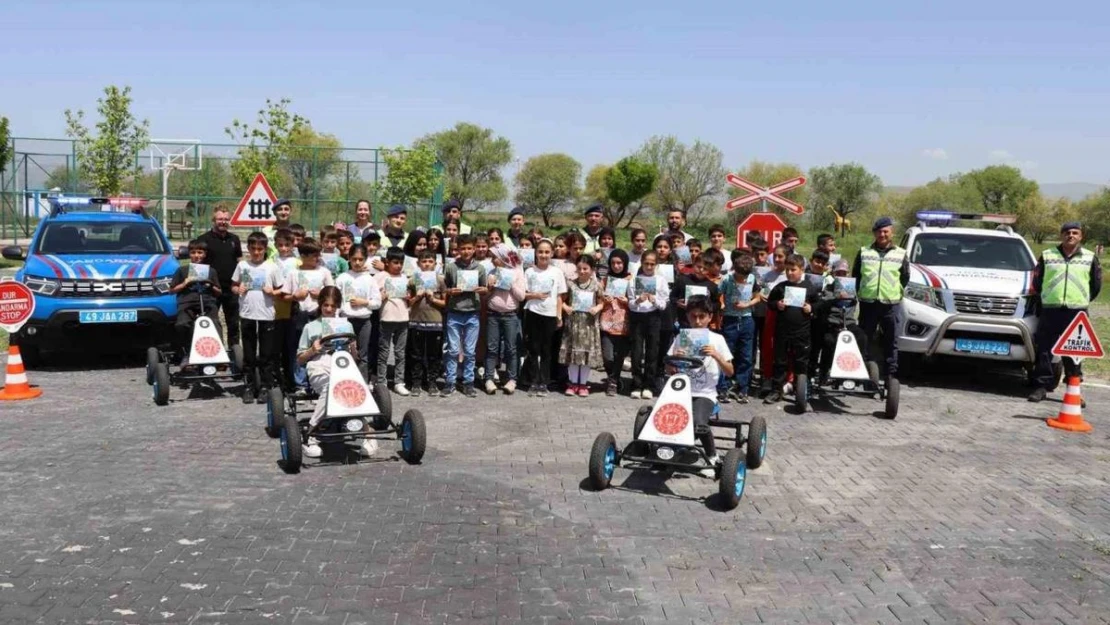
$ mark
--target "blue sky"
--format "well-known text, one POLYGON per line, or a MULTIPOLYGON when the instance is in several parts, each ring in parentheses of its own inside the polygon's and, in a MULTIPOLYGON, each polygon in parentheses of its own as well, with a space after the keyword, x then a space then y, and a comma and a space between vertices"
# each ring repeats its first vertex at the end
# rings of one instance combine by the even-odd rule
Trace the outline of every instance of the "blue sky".
POLYGON ((63 136, 65 108, 95 109, 95 99, 105 84, 132 85, 137 115, 150 119, 153 136, 226 141, 223 129, 234 117, 251 119, 266 98, 291 97, 292 108, 351 147, 393 146, 464 120, 487 125, 511 140, 518 158, 559 150, 589 166, 623 157, 653 134, 674 134, 686 141, 701 139, 719 145, 733 170, 753 159, 796 162, 805 167, 855 159, 893 185, 921 183, 937 176, 996 163, 1012 163, 1042 182, 1110 182, 1105 165, 1110 159, 1110 8, 1106 3, 945 0, 926 3, 861 1, 771 3, 667 2, 319 2, 104 2, 23 0, 0 7, 0 109, 19 136, 63 136))

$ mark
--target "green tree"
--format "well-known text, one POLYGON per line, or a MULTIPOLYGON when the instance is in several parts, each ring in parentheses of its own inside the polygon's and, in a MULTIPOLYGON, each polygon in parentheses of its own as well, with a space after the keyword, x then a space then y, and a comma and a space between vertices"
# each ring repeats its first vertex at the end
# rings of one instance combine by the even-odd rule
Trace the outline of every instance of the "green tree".
POLYGON ((93 189, 92 185, 87 181, 82 178, 79 171, 73 172, 68 165, 58 165, 47 174, 42 186, 46 189, 60 189, 63 193, 78 194, 83 194, 90 193, 93 189))
POLYGON ((1092 246, 1097 242, 1105 243, 1110 242, 1110 186, 1099 192, 1090 195, 1079 202, 1073 207, 1076 215, 1081 216, 1084 222, 1085 233, 1085 239, 1091 242, 1092 246))
POLYGON ((948 210, 958 212, 970 212, 977 209, 979 200, 971 188, 961 183, 958 174, 947 179, 938 178, 926 184, 913 189, 901 199, 897 207, 897 212, 891 215, 896 221, 899 227, 910 227, 917 222, 916 213, 925 210, 948 210))
POLYGON ((983 211, 993 213, 1016 214, 1022 203, 1039 192, 1037 183, 1023 177, 1020 170, 1014 167, 1005 165, 993 165, 986 168, 965 173, 959 177, 960 183, 976 193, 983 211))
POLYGON ((2 174, 7 170, 7 166, 14 156, 11 143, 10 128, 9 121, 7 117, 0 116, 0 180, 2 180, 2 174))
MULTIPOLYGON (((745 167, 737 171, 737 175, 759 185, 768 187, 804 174, 798 165, 790 163, 775 163, 753 160, 745 167)), ((760 202, 756 202, 732 211, 732 219, 734 225, 750 214, 761 210, 760 202)), ((804 206, 807 199, 806 187, 801 187, 781 194, 785 197, 804 206)), ((784 217, 788 222, 798 218, 791 213, 771 203, 767 203, 767 209, 784 217)), ((728 194, 730 198, 740 197, 749 193, 734 186, 728 185, 728 194)))
MULTIPOLYGON (((836 214, 849 221, 851 215, 867 210, 883 189, 881 179, 856 162, 845 164, 831 164, 825 167, 812 168, 809 173, 810 197, 811 210, 814 210, 812 220, 815 225, 835 224, 836 214)), ((839 234, 842 238, 847 231, 843 222, 839 234)))
POLYGON ((430 147, 444 168, 447 195, 461 204, 461 211, 474 210, 503 200, 509 195, 500 171, 511 162, 513 154, 510 141, 504 137, 494 136, 494 130, 459 121, 454 128, 427 135, 416 141, 414 147, 430 147))
POLYGON ((149 144, 149 124, 147 120, 138 121, 131 112, 132 97, 130 87, 107 86, 104 91, 105 96, 98 99, 98 112, 101 118, 96 125, 97 135, 93 135, 83 123, 84 112, 79 110, 75 113, 66 108, 67 135, 76 140, 75 146, 78 166, 82 178, 90 181, 95 188, 105 195, 117 195, 122 191, 125 181, 139 175, 142 169, 138 153, 149 144))
POLYGON ((552 218, 557 212, 569 208, 580 194, 579 182, 581 175, 581 164, 567 154, 551 153, 532 157, 526 162, 518 173, 515 180, 517 191, 515 195, 516 203, 524 206, 528 214, 539 214, 543 221, 545 227, 550 227, 552 218))
POLYGON ((285 180, 284 166, 297 131, 309 122, 298 114, 290 113, 288 109, 291 100, 284 98, 276 102, 267 99, 264 108, 258 111, 256 125, 252 126, 236 118, 224 131, 234 141, 239 144, 238 157, 231 165, 233 180, 238 188, 245 190, 257 173, 264 173, 272 188, 284 188, 285 180))
POLYGON ((605 183, 605 177, 611 166, 603 164, 598 164, 591 168, 586 176, 584 190, 582 195, 584 200, 591 205, 596 204, 601 205, 603 211, 608 211, 612 203, 609 199, 605 183))
POLYGON ((387 204, 402 204, 411 207, 417 203, 429 200, 440 182, 441 176, 436 167, 437 160, 436 155, 428 145, 423 145, 413 149, 406 149, 400 146, 392 150, 382 149, 382 158, 387 168, 386 178, 378 183, 376 195, 387 204))
POLYGON ((725 171, 723 165, 723 153, 717 147, 699 140, 688 146, 673 136, 654 136, 646 141, 636 154, 638 158, 655 166, 658 172, 658 178, 653 195, 659 206, 655 207, 662 215, 671 210, 681 210, 686 216, 689 225, 696 227, 711 210, 718 207, 720 198, 725 182, 725 171))
POLYGON ((317 133, 307 121, 290 131, 289 146, 284 156, 284 167, 290 190, 295 198, 306 200, 313 198, 313 190, 318 188, 322 197, 324 190, 324 185, 329 178, 341 169, 341 160, 342 149, 339 139, 333 135, 317 133))
POLYGON ((653 191, 658 177, 658 171, 653 165, 632 157, 626 157, 615 164, 605 174, 606 193, 611 203, 605 214, 609 224, 614 228, 629 227, 644 209, 643 199, 653 191))

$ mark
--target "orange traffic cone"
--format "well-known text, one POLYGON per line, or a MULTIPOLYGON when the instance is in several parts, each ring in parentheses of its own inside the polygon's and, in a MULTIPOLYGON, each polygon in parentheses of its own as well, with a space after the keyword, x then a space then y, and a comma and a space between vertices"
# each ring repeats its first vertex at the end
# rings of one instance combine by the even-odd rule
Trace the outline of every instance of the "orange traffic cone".
POLYGON ((1063 404, 1056 419, 1047 419, 1047 425, 1054 428, 1077 432, 1088 432, 1092 431, 1092 426, 1081 417, 1082 403, 1080 387, 1080 379, 1077 375, 1068 378, 1063 404))
POLYGON ((18 346, 12 344, 9 349, 5 385, 0 391, 0 400, 22 400, 31 399, 41 396, 42 392, 40 388, 30 386, 27 378, 18 346))

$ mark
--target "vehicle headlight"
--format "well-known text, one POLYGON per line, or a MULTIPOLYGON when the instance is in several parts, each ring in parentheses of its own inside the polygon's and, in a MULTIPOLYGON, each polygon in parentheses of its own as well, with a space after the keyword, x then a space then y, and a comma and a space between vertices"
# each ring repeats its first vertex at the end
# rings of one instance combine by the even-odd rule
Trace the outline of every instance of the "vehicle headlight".
POLYGON ((944 306, 943 300, 940 295, 939 290, 916 284, 911 283, 906 285, 904 292, 905 297, 924 304, 936 307, 943 310, 944 306))
POLYGON ((656 451, 657 457, 662 460, 670 460, 674 458, 675 452, 672 448, 664 446, 660 446, 656 451))
POLYGON ((23 282, 31 291, 35 293, 49 296, 54 294, 59 288, 59 281, 55 279, 42 277, 30 276, 24 276, 23 282))
POLYGON ((172 283, 172 277, 163 277, 155 280, 153 284, 155 288, 159 294, 164 294, 169 293, 172 283))
POLYGON ((364 422, 360 419, 350 419, 345 422, 344 426, 347 431, 351 433, 356 433, 362 431, 364 428, 364 422))

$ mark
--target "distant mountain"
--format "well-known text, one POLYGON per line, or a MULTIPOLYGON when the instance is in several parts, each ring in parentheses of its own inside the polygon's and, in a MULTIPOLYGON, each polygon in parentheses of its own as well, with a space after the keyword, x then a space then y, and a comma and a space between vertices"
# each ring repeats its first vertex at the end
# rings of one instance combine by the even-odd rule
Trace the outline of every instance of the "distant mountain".
MULTIPOLYGON (((1107 185, 1081 182, 1074 183, 1043 183, 1039 184, 1042 195, 1047 199, 1067 198, 1073 201, 1078 201, 1107 187, 1107 185)), ((916 187, 911 185, 891 185, 884 187, 884 190, 897 195, 906 195, 916 187)))

